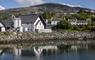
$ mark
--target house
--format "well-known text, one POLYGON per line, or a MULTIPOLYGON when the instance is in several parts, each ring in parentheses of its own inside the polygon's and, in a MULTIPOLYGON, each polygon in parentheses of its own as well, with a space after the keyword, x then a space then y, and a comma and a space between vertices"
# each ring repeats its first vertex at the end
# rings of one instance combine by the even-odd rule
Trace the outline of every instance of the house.
POLYGON ((28 15, 24 15, 17 17, 13 15, 11 16, 12 17, 7 20, 0 22, 2 23, 1 27, 5 27, 5 30, 10 31, 24 32, 52 32, 52 30, 50 29, 46 29, 46 24, 43 18, 42 17, 42 16, 35 14, 32 14, 28 15))
POLYGON ((81 20, 73 19, 69 19, 68 22, 72 25, 76 25, 78 26, 81 25, 79 26, 88 25, 88 20, 81 20))
POLYGON ((60 18, 51 18, 50 20, 46 19, 46 28, 49 29, 56 30, 58 28, 56 27, 61 20, 60 18))
POLYGON ((9 19, 7 20, 1 21, 2 24, 5 29, 6 30, 10 30, 11 28, 11 31, 13 27, 14 29, 13 25, 13 21, 9 19))
POLYGON ((43 18, 40 16, 36 14, 32 14, 30 15, 24 15, 17 17, 13 16, 12 19, 14 23, 14 28, 18 30, 16 31, 25 32, 27 31, 28 32, 35 32, 39 30, 44 30, 46 26, 46 25, 43 18))
POLYGON ((55 21, 51 21, 51 25, 57 26, 56 25, 61 21, 56 20, 55 21))
POLYGON ((45 28, 51 28, 56 26, 56 25, 62 20, 57 18, 53 18, 49 20, 47 18, 46 21, 47 27, 45 28))

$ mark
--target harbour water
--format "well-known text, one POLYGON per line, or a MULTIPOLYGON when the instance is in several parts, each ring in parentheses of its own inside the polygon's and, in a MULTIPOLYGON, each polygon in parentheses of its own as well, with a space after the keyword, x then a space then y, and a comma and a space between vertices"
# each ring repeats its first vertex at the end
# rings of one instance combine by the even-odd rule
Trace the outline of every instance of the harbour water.
POLYGON ((33 52, 32 49, 28 49, 21 52, 24 52, 19 56, 14 55, 14 54, 9 51, 6 51, 2 53, 4 54, 0 55, 0 60, 95 60, 95 50, 85 49, 71 50, 72 49, 68 50, 62 50, 64 49, 60 50, 61 49, 57 50, 47 50, 49 51, 43 50, 43 51, 41 55, 40 56, 36 56, 33 52))

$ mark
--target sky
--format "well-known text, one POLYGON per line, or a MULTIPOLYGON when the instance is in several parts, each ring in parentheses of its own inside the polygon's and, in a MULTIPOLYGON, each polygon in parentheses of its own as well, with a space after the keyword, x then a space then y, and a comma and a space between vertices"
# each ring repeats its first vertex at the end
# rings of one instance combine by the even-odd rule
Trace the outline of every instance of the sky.
POLYGON ((12 8, 25 7, 39 4, 48 3, 58 3, 66 5, 73 7, 81 7, 93 9, 95 10, 95 0, 0 0, 0 10, 12 8))

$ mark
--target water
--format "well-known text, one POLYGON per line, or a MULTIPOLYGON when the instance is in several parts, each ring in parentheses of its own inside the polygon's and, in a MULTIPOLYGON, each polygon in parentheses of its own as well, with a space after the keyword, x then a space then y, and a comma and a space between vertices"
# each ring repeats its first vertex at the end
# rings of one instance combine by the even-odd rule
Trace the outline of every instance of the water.
POLYGON ((12 53, 8 52, 4 52, 0 57, 0 60, 95 60, 95 51, 93 50, 81 49, 79 50, 64 50, 66 51, 60 50, 56 50, 58 51, 53 50, 47 51, 42 51, 44 52, 40 55, 42 56, 36 56, 34 55, 32 49, 30 52, 30 50, 25 52, 24 50, 21 56, 16 56, 12 53))

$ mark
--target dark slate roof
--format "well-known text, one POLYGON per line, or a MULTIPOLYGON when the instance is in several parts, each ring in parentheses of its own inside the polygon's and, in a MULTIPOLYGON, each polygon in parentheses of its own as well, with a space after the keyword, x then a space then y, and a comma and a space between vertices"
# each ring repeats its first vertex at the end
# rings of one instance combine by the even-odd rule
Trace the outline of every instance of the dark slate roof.
POLYGON ((4 25, 4 27, 8 28, 7 27, 13 28, 13 21, 11 20, 5 20, 3 21, 0 22, 4 25))
POLYGON ((30 24, 28 23, 32 24, 36 21, 38 17, 40 18, 45 27, 46 27, 46 25, 45 21, 43 17, 37 14, 32 14, 28 15, 23 15, 18 17, 21 18, 22 24, 30 24))
POLYGON ((39 16, 41 20, 44 25, 45 29, 46 27, 46 23, 43 17, 41 16, 39 16))
MULTIPOLYGON (((23 15, 18 17, 21 18, 22 24, 33 24, 37 19, 39 17, 46 28, 46 24, 45 21, 42 16, 36 14, 32 14, 30 15, 23 15)), ((13 28, 13 21, 10 19, 6 20, 1 21, 4 26, 7 27, 13 28)))
POLYGON ((54 25, 48 24, 47 26, 46 24, 46 29, 52 29, 50 28, 54 27, 54 25))
POLYGON ((29 15, 23 15, 18 17, 21 18, 22 22, 22 24, 26 24, 33 23, 36 21, 39 16, 36 14, 33 14, 29 15))

